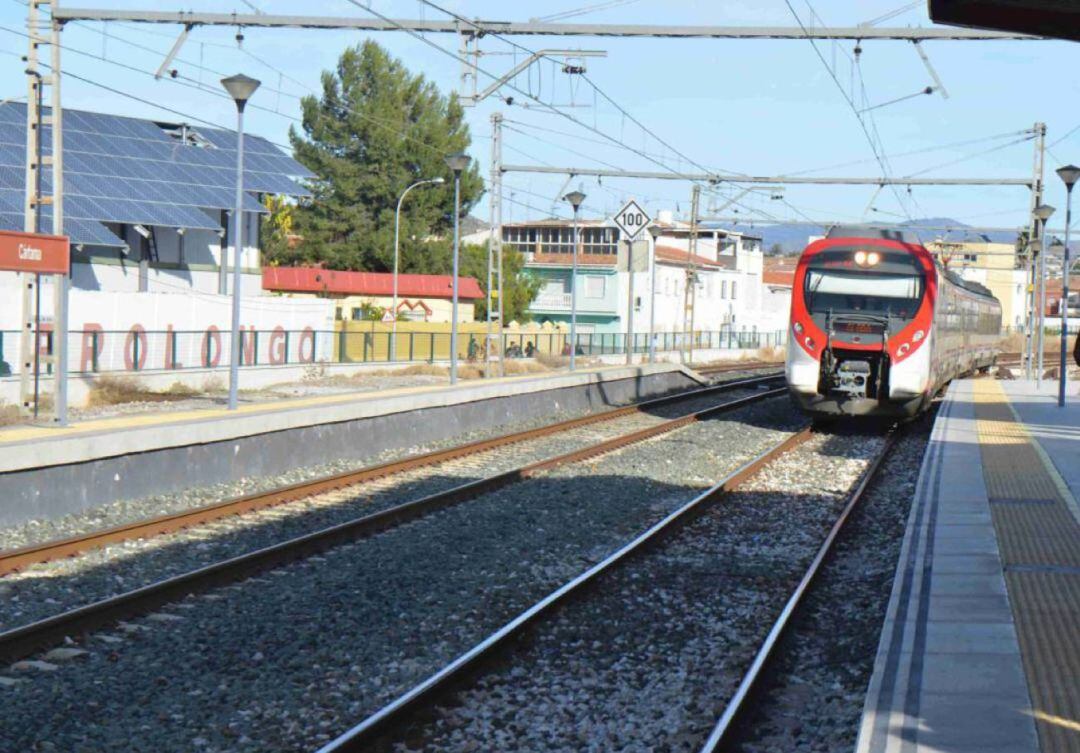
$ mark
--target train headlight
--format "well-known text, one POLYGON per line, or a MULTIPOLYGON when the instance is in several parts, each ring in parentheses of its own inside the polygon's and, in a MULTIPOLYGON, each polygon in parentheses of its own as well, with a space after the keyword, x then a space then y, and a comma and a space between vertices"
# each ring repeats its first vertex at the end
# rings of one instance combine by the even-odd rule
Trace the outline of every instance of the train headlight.
POLYGON ((869 266, 873 266, 877 264, 881 261, 881 254, 875 251, 871 251, 866 254, 866 264, 869 266))
POLYGON ((897 355, 902 357, 907 354, 910 350, 910 344, 906 343, 902 343, 897 349, 897 355))
POLYGON ((804 340, 805 345, 811 350, 815 350, 815 344, 811 337, 807 336, 804 340))
POLYGON ((919 330, 914 333, 913 338, 912 338, 914 342, 921 342, 925 334, 923 330, 919 330))
POLYGON ((860 266, 864 266, 867 262, 867 253, 861 250, 854 253, 854 260, 856 264, 860 266))
POLYGON ((794 322, 793 328, 796 334, 802 334, 804 330, 803 325, 799 322, 794 322))

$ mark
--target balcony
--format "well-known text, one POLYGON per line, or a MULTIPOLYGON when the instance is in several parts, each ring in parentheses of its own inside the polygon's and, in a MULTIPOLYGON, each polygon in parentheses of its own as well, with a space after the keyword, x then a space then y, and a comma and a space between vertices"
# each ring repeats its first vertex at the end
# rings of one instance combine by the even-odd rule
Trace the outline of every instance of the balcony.
POLYGON ((541 292, 529 307, 537 310, 554 311, 569 311, 571 308, 571 293, 555 293, 541 292))

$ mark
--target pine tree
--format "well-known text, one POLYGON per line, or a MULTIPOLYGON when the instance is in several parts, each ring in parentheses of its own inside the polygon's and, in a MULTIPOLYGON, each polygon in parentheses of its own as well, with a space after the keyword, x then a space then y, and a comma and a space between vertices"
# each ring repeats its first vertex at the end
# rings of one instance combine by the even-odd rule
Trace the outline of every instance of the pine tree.
MULTIPOLYGON (((303 240, 291 249, 275 249, 271 264, 320 263, 335 269, 391 271, 393 267, 394 218, 397 201, 405 187, 418 180, 443 176, 446 184, 421 187, 409 193, 401 212, 401 272, 449 273, 454 196, 452 175, 443 161, 446 155, 467 150, 471 140, 463 110, 454 94, 446 98, 422 75, 414 75, 376 43, 368 41, 341 54, 336 70, 323 72, 321 96, 302 99, 302 135, 294 127, 289 133, 296 159, 315 173, 311 198, 300 203, 294 214, 294 230, 303 240)), ((476 163, 461 176, 461 212, 464 217, 482 194, 483 185, 476 163)))

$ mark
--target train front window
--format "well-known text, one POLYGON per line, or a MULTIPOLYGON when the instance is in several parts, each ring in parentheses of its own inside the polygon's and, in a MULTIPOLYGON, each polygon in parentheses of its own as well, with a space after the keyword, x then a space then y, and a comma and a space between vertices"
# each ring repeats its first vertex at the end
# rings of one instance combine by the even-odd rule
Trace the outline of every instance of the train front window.
POLYGON ((830 310, 836 313, 862 312, 906 319, 912 318, 920 305, 924 288, 924 278, 919 275, 858 272, 843 270, 819 270, 809 269, 807 273, 805 287, 807 307, 811 313, 823 313, 830 310))

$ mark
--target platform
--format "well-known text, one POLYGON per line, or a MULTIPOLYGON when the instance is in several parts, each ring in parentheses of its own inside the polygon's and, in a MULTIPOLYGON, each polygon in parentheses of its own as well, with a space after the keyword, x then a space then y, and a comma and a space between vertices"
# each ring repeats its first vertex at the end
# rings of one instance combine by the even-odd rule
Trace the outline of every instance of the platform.
POLYGON ((1067 407, 1058 409, 1054 385, 1044 384, 1041 393, 1030 383, 984 379, 953 382, 939 412, 917 485, 859 733, 857 753, 1058 753, 1080 751, 1080 511, 1080 397, 1073 385, 1067 407))
POLYGON ((456 384, 337 394, 244 405, 234 411, 215 409, 144 413, 75 423, 67 427, 14 427, 0 431, 0 525, 56 517, 102 504, 253 477, 275 475, 292 469, 340 460, 363 460, 387 451, 441 441, 467 433, 563 413, 575 414, 635 402, 708 383, 686 367, 670 364, 646 364, 462 382, 456 384))

